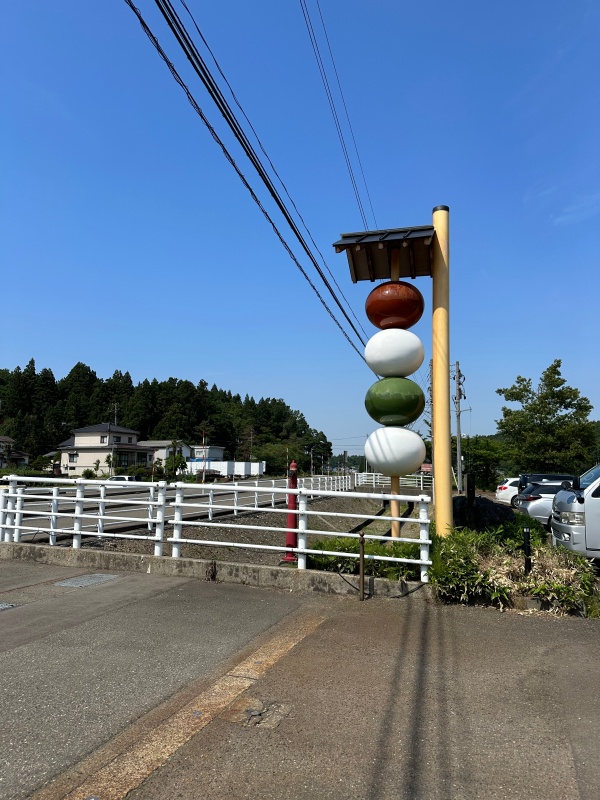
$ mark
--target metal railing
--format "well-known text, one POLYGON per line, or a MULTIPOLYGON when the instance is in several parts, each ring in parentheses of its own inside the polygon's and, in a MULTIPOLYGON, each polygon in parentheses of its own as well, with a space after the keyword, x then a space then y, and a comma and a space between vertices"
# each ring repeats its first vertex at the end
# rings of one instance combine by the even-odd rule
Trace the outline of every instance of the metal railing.
MULTIPOLYGON (((400 477, 400 486, 417 488, 421 491, 431 491, 433 488, 433 478, 431 473, 416 473, 400 477)), ((354 476, 356 486, 389 487, 391 484, 390 478, 380 473, 356 473, 354 476)))
POLYGON ((165 541, 172 545, 172 558, 180 558, 183 544, 267 551, 296 555, 298 569, 306 569, 308 555, 325 556, 405 563, 419 565, 421 581, 426 582, 429 561, 429 497, 351 491, 352 476, 318 476, 301 480, 300 488, 292 489, 279 485, 282 481, 262 481, 200 485, 184 483, 120 483, 82 479, 26 478, 33 488, 24 489, 12 475, 8 487, 0 491, 0 542, 25 542, 23 536, 35 539, 40 533, 48 536, 49 545, 55 546, 59 539, 71 539, 72 548, 81 548, 83 536, 101 539, 126 539, 153 543, 154 556, 162 556, 165 541), (414 519, 390 516, 385 521, 413 522, 418 526, 419 536, 393 538, 348 531, 359 522, 381 520, 381 515, 309 509, 309 500, 328 498, 391 500, 418 504, 418 516, 414 519), (365 541, 405 542, 419 547, 419 558, 352 553, 309 548, 307 540, 308 536, 343 537, 365 541), (185 529, 203 529, 211 532, 215 528, 254 532, 257 542, 235 542, 209 538, 188 538, 184 536, 185 529), (247 524, 239 517, 240 511, 263 515, 268 524, 270 515, 283 514, 296 516, 296 527, 292 528, 263 524, 247 524), (297 535, 297 547, 260 543, 260 532, 277 532, 283 536, 291 531, 297 535), (338 519, 338 530, 317 530, 309 526, 313 516, 338 519), (287 508, 290 495, 297 495, 297 509, 287 508), (123 532, 123 526, 134 526, 147 532, 123 532), (238 518, 230 522, 215 519, 216 515, 238 518), (172 527, 172 536, 166 535, 172 527))

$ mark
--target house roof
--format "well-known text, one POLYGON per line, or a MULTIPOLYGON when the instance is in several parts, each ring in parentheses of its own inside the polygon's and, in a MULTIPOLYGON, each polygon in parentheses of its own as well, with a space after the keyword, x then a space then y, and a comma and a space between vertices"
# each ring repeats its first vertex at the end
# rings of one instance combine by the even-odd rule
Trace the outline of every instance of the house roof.
POLYGON ((72 430, 72 434, 93 433, 121 433, 138 434, 139 432, 135 430, 126 428, 109 422, 110 423, 101 423, 72 430))
POLYGON ((14 440, 10 437, 6 436, 0 436, 0 441, 1 443, 14 444, 14 440))
MULTIPOLYGON (((138 444, 143 446, 160 448, 164 447, 168 447, 172 445, 174 439, 170 439, 166 440, 147 440, 138 442, 138 444)), ((177 443, 178 446, 182 446, 189 447, 187 444, 178 440, 177 443)))

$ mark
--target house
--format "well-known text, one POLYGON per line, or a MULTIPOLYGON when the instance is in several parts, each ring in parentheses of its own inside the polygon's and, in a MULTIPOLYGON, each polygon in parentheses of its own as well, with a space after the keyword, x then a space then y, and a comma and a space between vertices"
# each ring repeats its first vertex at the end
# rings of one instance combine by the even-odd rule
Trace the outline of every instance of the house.
POLYGON ((73 430, 71 438, 59 444, 61 471, 71 477, 81 476, 85 468, 94 470, 99 460, 99 470, 113 472, 117 469, 127 469, 132 466, 151 467, 155 450, 138 443, 138 432, 112 423, 101 423, 96 425, 89 426, 73 430), (110 456, 110 468, 106 459, 110 456))
POLYGON ((139 442, 139 445, 153 450, 154 461, 161 458, 163 465, 173 450, 173 445, 175 442, 177 452, 181 454, 188 461, 191 454, 192 448, 180 440, 168 439, 170 440, 147 440, 139 442))
POLYGON ((191 445, 192 457, 195 460, 205 460, 209 461, 213 460, 222 461, 224 458, 224 454, 225 448, 220 446, 191 445))
POLYGON ((0 468, 5 468, 12 464, 16 467, 20 467, 29 463, 29 455, 19 450, 14 449, 14 441, 11 437, 5 436, 0 436, 0 468))

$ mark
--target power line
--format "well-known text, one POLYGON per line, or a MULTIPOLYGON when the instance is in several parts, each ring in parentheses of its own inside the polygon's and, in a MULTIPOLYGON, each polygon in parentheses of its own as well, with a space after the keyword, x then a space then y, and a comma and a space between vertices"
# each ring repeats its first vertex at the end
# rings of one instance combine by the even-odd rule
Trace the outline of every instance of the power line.
POLYGON ((329 83, 310 16, 305 0, 300 0, 300 4, 317 64, 333 118, 351 182, 363 224, 365 230, 369 228, 357 184, 350 159, 329 83))
MULTIPOLYGON (((352 341, 325 301, 292 251, 290 247, 255 193, 224 144, 206 117, 188 88, 145 21, 141 13, 131 0, 124 0, 134 13, 147 36, 163 60, 174 78, 183 90, 190 104, 201 119, 246 188, 254 201, 270 224, 286 251, 317 296, 322 304, 351 346, 364 361, 363 355, 352 341)), ((362 339, 350 321, 351 326, 364 346, 362 339)), ((346 313, 342 308, 343 314, 347 317, 346 313)))
MULTIPOLYGON (((179 0, 189 16, 199 36, 211 57, 218 71, 230 92, 231 96, 250 128, 273 173, 284 191, 317 253, 339 292, 365 336, 369 336, 365 330, 330 269, 323 254, 317 244, 296 204, 290 194, 284 182, 270 158, 258 134, 237 97, 206 39, 202 33, 193 14, 184 0, 179 0)), ((370 198, 365 180, 365 186, 370 203, 370 198)), ((356 149, 358 159, 360 165, 360 158, 356 149)))
MULTIPOLYGON (((272 181, 218 86, 194 43, 169 0, 154 0, 156 4, 191 65, 209 93, 239 143, 259 175, 298 241, 315 268, 330 294, 360 342, 364 347, 365 343, 328 281, 272 181)), ((130 0, 125 0, 130 7, 130 0)))
POLYGON ((363 167, 354 133, 344 95, 335 62, 327 31, 321 9, 319 0, 316 0, 316 3, 327 44, 329 53, 341 98, 354 147, 364 185, 376 229, 378 227, 363 167))

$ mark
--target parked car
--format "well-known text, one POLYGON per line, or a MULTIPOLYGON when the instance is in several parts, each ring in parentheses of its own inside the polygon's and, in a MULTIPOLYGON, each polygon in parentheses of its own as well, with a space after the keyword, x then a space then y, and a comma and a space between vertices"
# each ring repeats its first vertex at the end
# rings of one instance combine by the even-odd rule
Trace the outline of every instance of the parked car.
POLYGON ((549 531, 552 517, 552 507, 555 496, 562 486, 562 482, 558 483, 531 483, 527 485, 523 491, 517 495, 517 508, 521 511, 536 519, 549 531))
POLYGON ((510 503, 512 507, 516 507, 516 499, 518 492, 519 478, 507 478, 497 486, 496 495, 496 500, 502 502, 510 503))
POLYGON ((551 531, 554 543, 600 562, 600 463, 571 482, 563 484, 564 488, 556 494, 554 499, 551 526, 551 531))
POLYGON ((565 480, 572 481, 574 476, 565 474, 556 474, 521 474, 519 477, 519 491, 521 494, 528 484, 543 483, 551 483, 556 482, 560 483, 565 480))
POLYGON ((108 482, 135 482, 140 481, 139 476, 129 475, 115 475, 117 476, 112 476, 108 478, 108 482))

